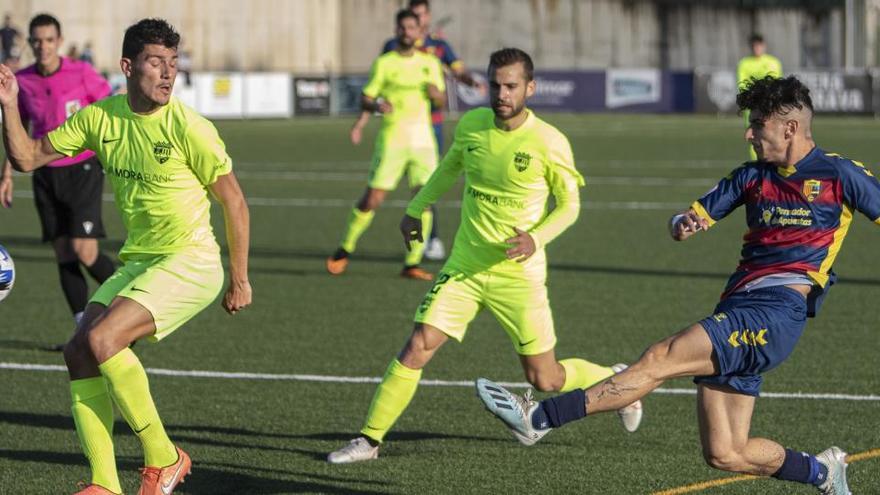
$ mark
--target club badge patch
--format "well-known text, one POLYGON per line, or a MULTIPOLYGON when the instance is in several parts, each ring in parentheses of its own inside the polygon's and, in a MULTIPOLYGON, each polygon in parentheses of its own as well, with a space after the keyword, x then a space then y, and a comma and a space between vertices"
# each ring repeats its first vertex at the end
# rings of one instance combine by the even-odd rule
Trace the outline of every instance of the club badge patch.
POLYGON ((819 195, 821 191, 821 180, 804 180, 803 187, 802 191, 804 196, 808 202, 813 202, 819 195))
POLYGON ((159 163, 163 164, 170 158, 171 154, 172 146, 169 142, 160 141, 153 143, 153 152, 154 156, 159 163))
POLYGON ((529 167, 531 158, 532 158, 528 153, 520 152, 515 152, 514 157, 514 166, 518 172, 523 172, 529 167))

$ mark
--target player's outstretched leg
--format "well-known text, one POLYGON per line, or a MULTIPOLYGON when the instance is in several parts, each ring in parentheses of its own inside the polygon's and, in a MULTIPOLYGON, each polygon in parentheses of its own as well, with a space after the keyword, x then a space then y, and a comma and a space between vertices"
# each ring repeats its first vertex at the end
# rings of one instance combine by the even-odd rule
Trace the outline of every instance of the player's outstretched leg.
MULTIPOLYGON (((535 416, 540 404, 532 399, 532 392, 529 388, 522 396, 512 393, 503 387, 485 378, 479 378, 476 382, 477 395, 483 402, 486 408, 506 424, 514 437, 524 445, 530 446, 537 442, 550 431, 550 425, 535 416)), ((577 389, 582 393, 583 389, 577 389)))
POLYGON ((424 367, 448 337, 437 329, 428 325, 417 324, 411 336, 398 358, 393 360, 388 367, 382 381, 377 388, 372 401, 360 436, 353 439, 346 445, 328 455, 328 462, 336 464, 357 462, 376 459, 378 455, 379 446, 388 432, 406 408, 415 394, 424 367))

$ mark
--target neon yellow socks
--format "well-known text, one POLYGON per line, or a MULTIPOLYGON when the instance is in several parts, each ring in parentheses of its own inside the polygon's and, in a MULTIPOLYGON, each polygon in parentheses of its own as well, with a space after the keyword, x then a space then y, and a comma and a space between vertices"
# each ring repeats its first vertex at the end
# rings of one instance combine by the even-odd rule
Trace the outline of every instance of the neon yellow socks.
POLYGON ((387 433, 408 405, 415 393, 423 370, 409 369, 402 364, 395 358, 389 365, 383 378, 375 393, 367 415, 366 421, 361 433, 376 441, 381 442, 387 433))
POLYGON ((601 366, 591 362, 577 358, 571 358, 559 361, 565 370, 565 381, 560 392, 566 392, 577 389, 585 389, 615 374, 613 370, 609 367, 601 366))
POLYGON ((347 228, 342 241, 340 245, 346 252, 351 253, 355 251, 358 240, 361 236, 369 227, 375 215, 375 211, 371 210, 366 212, 362 211, 357 208, 353 208, 348 220, 347 228))
POLYGON ((178 457, 176 450, 165 431, 151 396, 146 373, 138 358, 128 347, 98 366, 109 385, 110 392, 123 417, 141 441, 144 451, 145 466, 166 467, 176 462, 178 457))
POLYGON ((82 449, 89 462, 92 474, 91 483, 101 486, 116 493, 122 492, 117 472, 112 434, 114 421, 112 401, 103 376, 70 381, 72 403, 71 410, 82 449))
POLYGON ((421 215, 422 231, 422 237, 425 242, 411 242, 411 250, 406 255, 404 262, 405 266, 413 266, 417 265, 421 262, 426 245, 431 233, 432 227, 433 214, 430 209, 426 209, 421 215))

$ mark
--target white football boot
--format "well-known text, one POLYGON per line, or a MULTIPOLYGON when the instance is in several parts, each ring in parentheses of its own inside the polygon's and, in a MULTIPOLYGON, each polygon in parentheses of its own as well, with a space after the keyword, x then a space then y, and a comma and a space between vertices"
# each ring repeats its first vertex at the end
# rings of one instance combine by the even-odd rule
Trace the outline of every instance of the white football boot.
POLYGON ((424 258, 434 261, 442 261, 446 256, 446 250, 443 241, 439 237, 435 237, 428 240, 428 242, 423 254, 424 258))
POLYGON ((833 446, 816 455, 818 462, 825 466, 828 471, 828 475, 825 481, 818 487, 822 495, 851 495, 846 479, 846 453, 839 448, 833 446))
MULTIPOLYGON (((625 430, 631 433, 635 432, 639 428, 643 415, 643 409, 641 401, 637 400, 631 404, 618 410, 617 414, 620 419, 625 430)), ((615 373, 620 373, 628 367, 626 364, 621 363, 610 366, 615 373)))
POLYGON ((501 386, 485 378, 479 378, 476 382, 477 394, 488 410, 505 423, 515 438, 528 447, 534 444, 550 431, 549 427, 545 429, 537 429, 533 427, 532 416, 537 407, 538 403, 532 399, 532 390, 528 389, 522 397, 508 391, 501 386))
POLYGON ((361 436, 351 440, 349 444, 336 451, 329 454, 327 458, 328 462, 336 464, 351 463, 377 459, 379 447, 371 445, 365 437, 361 436))

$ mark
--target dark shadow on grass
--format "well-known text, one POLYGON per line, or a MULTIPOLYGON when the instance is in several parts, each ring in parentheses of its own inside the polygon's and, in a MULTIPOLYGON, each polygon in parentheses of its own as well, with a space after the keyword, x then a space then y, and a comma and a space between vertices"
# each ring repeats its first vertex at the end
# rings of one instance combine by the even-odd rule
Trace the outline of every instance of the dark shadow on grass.
MULTIPOLYGON (((66 453, 41 451, 0 449, 0 458, 23 462, 35 462, 64 465, 81 465, 87 468, 88 464, 84 455, 80 453, 66 453)), ((127 470, 135 471, 142 466, 142 461, 140 458, 128 457, 121 457, 117 456, 117 465, 120 471, 127 470)))
POLYGON ((39 342, 26 340, 8 339, 0 340, 0 348, 6 349, 29 350, 35 350, 49 352, 58 354, 60 356, 61 349, 57 348, 60 342, 53 344, 48 344, 44 342, 39 342))
POLYGON ((363 483, 364 481, 322 476, 320 482, 313 479, 320 477, 310 473, 291 473, 308 479, 301 480, 291 479, 268 479, 264 477, 244 473, 212 468, 210 464, 203 464, 194 467, 191 475, 186 478, 186 483, 179 486, 175 493, 191 493, 195 494, 212 493, 241 493, 267 495, 272 494, 297 493, 360 494, 379 494, 396 493, 390 490, 367 490, 354 488, 346 485, 363 483))

